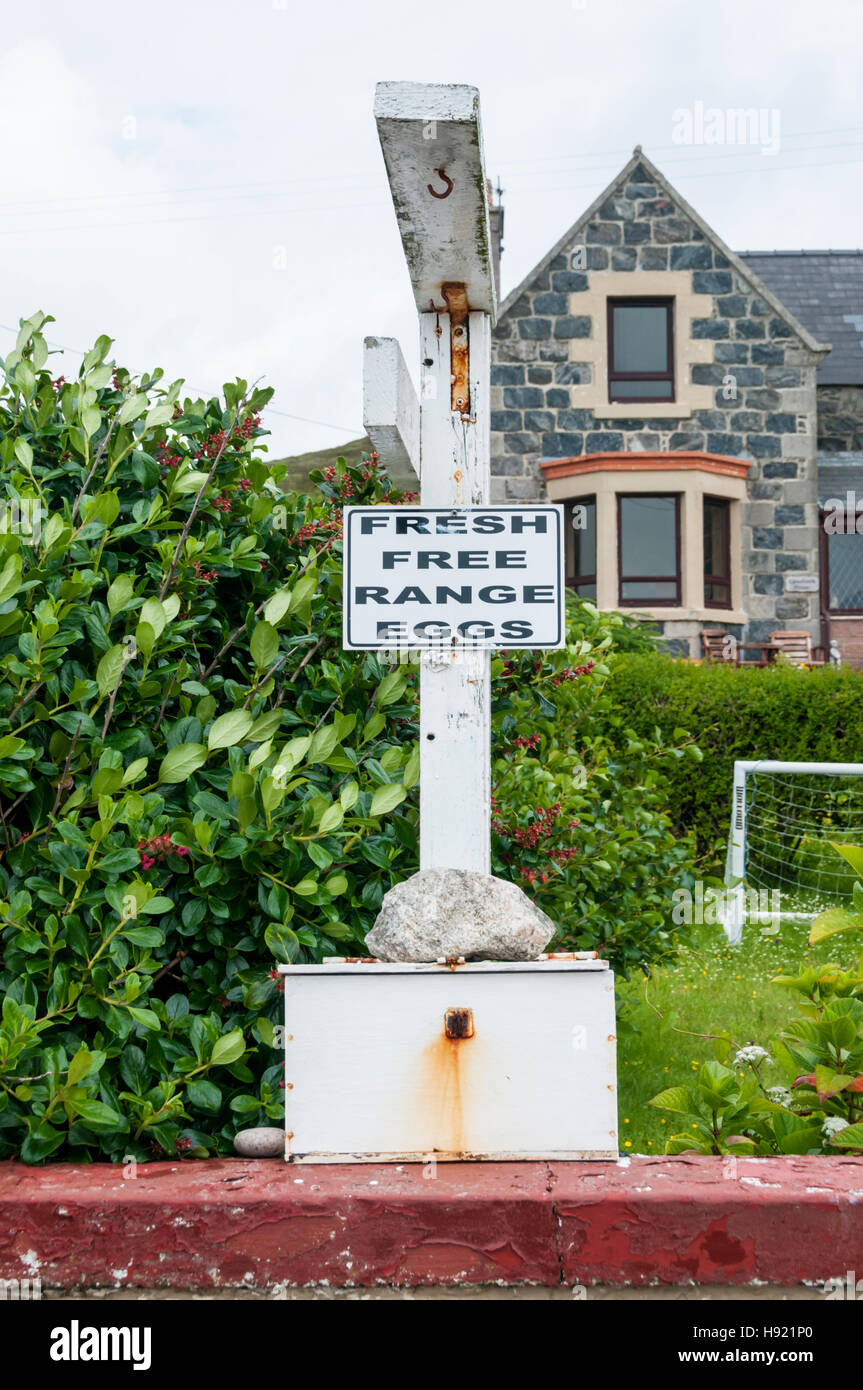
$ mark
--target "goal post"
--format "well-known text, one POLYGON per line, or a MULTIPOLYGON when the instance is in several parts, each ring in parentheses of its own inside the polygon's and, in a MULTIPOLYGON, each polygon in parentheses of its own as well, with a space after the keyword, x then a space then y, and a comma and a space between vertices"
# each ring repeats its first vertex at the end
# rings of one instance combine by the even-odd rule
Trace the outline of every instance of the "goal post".
POLYGON ((742 762, 735 762, 733 776, 732 807, 726 862, 725 881, 726 893, 722 915, 723 925, 730 943, 737 944, 742 938, 745 902, 744 895, 745 859, 746 785, 746 769, 748 765, 742 762))
POLYGON ((751 908, 752 896, 767 892, 792 901, 781 909, 781 916, 793 920, 809 920, 819 908, 850 898, 855 876, 832 848, 832 842, 863 845, 863 764, 764 760, 734 762, 731 816, 725 872, 725 889, 721 917, 730 944, 739 943, 747 917, 766 914, 751 908), (801 897, 812 903, 801 911, 801 897))

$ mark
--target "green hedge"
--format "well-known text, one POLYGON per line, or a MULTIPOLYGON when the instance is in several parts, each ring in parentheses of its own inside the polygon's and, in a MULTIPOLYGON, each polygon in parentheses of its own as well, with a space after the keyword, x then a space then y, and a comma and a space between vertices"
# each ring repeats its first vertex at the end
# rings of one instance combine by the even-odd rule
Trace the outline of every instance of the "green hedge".
MULTIPOLYGON (((316 496, 283 492, 284 466, 264 462, 259 413, 271 394, 236 381, 208 401, 186 396, 157 371, 139 378, 108 360, 112 340, 102 335, 73 379, 52 378, 44 313, 21 323, 17 347, 0 362, 0 474, 9 523, 0 526, 0 1159, 91 1161, 228 1154, 237 1128, 283 1120, 282 998, 277 964, 359 953, 386 891, 418 868, 418 663, 387 652, 351 653, 342 649, 342 505, 399 502, 375 456, 310 474, 316 496)), ((623 737, 610 746, 606 658, 616 642, 644 640, 633 624, 572 600, 564 650, 502 652, 492 663, 494 872, 523 886, 558 925, 557 945, 598 951, 626 975, 673 954, 678 936, 668 918, 669 895, 691 869, 692 839, 671 834, 663 769, 696 752, 623 737)))
POLYGON ((620 725, 651 739, 658 728, 663 741, 679 743, 681 730, 686 730, 702 750, 703 760, 694 776, 691 763, 678 763, 667 770, 671 799, 669 808, 676 830, 695 829, 700 854, 718 868, 723 862, 728 829, 734 760, 777 759, 792 761, 863 761, 863 673, 846 668, 801 670, 786 666, 748 670, 717 665, 695 666, 660 655, 621 654, 614 660, 607 690, 620 725))

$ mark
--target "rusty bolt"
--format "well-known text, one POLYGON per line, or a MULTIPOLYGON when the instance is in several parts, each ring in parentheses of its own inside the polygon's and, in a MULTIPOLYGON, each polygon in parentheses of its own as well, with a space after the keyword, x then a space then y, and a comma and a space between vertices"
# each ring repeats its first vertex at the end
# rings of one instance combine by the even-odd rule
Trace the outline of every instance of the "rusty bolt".
POLYGON ((445 1036, 452 1040, 463 1040, 474 1036, 474 1022, 472 1010, 468 1008, 460 1007, 446 1010, 444 1019, 445 1031, 445 1036))

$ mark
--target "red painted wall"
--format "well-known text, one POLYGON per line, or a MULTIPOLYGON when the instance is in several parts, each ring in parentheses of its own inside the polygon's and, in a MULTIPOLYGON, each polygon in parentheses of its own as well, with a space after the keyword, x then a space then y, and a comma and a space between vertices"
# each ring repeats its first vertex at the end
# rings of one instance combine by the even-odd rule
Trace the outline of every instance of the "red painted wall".
POLYGON ((0 1278, 41 1277, 44 1286, 227 1287, 330 1281, 331 1285, 504 1283, 645 1285, 686 1283, 745 1284, 753 1280, 787 1285, 832 1278, 863 1266, 863 1158, 718 1159, 684 1156, 605 1163, 524 1163, 415 1165, 286 1165, 278 1160, 141 1164, 134 1179, 113 1165, 28 1167, 14 1162, 0 1163, 0 1278))

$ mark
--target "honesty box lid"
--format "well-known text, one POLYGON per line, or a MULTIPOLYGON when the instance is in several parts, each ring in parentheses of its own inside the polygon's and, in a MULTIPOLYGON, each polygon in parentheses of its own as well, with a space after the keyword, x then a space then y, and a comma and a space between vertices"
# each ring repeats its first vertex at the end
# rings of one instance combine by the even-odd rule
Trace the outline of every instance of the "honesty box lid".
POLYGON ((322 964, 278 965, 278 973, 284 975, 345 974, 416 974, 449 972, 462 974, 543 973, 566 971, 609 971, 609 963, 593 952, 562 952, 544 954, 532 961, 466 961, 461 957, 442 958, 434 962, 386 962, 370 957, 330 957, 322 964))

